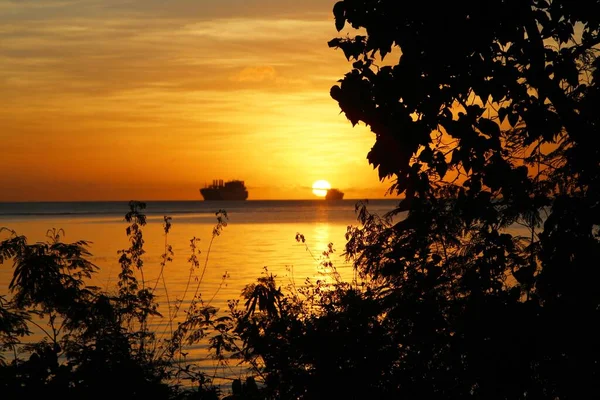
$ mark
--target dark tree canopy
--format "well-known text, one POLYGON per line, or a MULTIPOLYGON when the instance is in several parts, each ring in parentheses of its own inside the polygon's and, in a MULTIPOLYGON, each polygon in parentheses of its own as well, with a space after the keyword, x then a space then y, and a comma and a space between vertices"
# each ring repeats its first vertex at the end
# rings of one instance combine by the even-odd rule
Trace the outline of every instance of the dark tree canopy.
POLYGON ((412 398, 584 398, 600 389, 600 347, 598 343, 600 256, 600 153, 598 143, 600 120, 600 75, 598 58, 600 1, 495 0, 442 2, 425 0, 404 5, 394 0, 343 0, 332 8, 338 32, 352 26, 359 34, 331 40, 329 46, 341 49, 353 67, 330 92, 352 124, 365 123, 375 135, 375 142, 367 157, 382 179, 393 179, 390 191, 403 196, 395 213, 405 212, 397 223, 377 224, 365 213, 365 228, 354 230, 347 247, 360 273, 387 289, 379 297, 383 315, 396 324, 390 333, 401 348, 396 367, 396 393, 412 398))
MULTIPOLYGON (((589 152, 596 148, 593 134, 598 122, 594 107, 597 103, 596 60, 600 14, 600 3, 596 1, 525 1, 519 0, 442 2, 420 1, 399 10, 396 1, 363 1, 345 0, 333 6, 337 29, 342 29, 346 24, 366 30, 366 35, 331 40, 330 46, 341 48, 348 59, 354 61, 352 71, 330 92, 352 123, 364 122, 376 135, 376 142, 368 157, 383 178, 392 176, 398 179, 393 189, 410 197, 431 179, 443 178, 449 168, 478 177, 490 170, 500 174, 514 162, 505 155, 509 143, 523 148, 546 143, 558 144, 562 151, 584 144, 589 152), (392 66, 377 68, 377 60, 388 56, 394 48, 401 52, 400 60, 392 66), (444 132, 450 145, 441 148, 437 140, 439 132, 444 132), (413 158, 420 150, 419 165, 415 165, 413 158), (432 172, 421 174, 427 167, 432 172)), ((563 191, 569 193, 597 183, 586 167, 586 177, 570 176, 563 191)), ((501 182, 485 182, 492 193, 504 188, 501 182)), ((563 151, 554 156, 563 156, 563 151)))

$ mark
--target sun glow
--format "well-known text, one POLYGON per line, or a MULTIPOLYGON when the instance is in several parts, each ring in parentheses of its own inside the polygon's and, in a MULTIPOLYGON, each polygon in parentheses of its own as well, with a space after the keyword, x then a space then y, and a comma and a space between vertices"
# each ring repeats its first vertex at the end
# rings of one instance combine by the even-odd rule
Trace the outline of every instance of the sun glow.
POLYGON ((327 195, 327 191, 332 188, 329 182, 325 180, 318 180, 313 183, 312 189, 313 193, 313 194, 319 197, 324 197, 327 195))

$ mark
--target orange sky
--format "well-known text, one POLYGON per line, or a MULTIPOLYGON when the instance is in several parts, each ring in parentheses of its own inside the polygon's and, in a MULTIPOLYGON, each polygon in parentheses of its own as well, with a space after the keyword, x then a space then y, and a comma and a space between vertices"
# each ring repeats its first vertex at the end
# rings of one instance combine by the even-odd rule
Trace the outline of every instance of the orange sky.
POLYGON ((251 199, 293 199, 314 198, 310 187, 316 179, 325 179, 346 193, 345 199, 382 198, 391 182, 382 183, 365 158, 375 138, 364 126, 352 128, 329 93, 329 88, 351 68, 341 52, 328 48, 327 41, 337 36, 332 15, 333 0, 7 0, 0 2, 0 180, 0 201, 200 199, 198 189, 214 179, 245 179, 251 199))

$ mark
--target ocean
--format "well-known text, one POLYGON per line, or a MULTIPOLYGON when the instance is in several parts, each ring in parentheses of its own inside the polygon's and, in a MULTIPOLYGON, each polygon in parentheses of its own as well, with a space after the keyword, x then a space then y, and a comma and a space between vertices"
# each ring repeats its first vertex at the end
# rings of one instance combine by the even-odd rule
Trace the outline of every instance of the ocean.
MULTIPOLYGON (((159 275, 161 256, 165 251, 165 243, 171 245, 174 253, 173 260, 165 266, 166 292, 162 281, 157 284, 159 311, 167 315, 166 294, 171 301, 182 296, 190 274, 190 240, 197 237, 201 270, 206 263, 207 268, 199 290, 205 302, 225 311, 227 300, 239 299, 242 288, 267 272, 274 274, 283 288, 290 283, 301 284, 308 278, 314 281, 332 279, 328 270, 321 265, 323 253, 332 242, 335 252, 330 259, 343 279, 352 280, 353 269, 343 256, 347 226, 358 225, 355 210, 356 200, 327 201, 321 200, 294 200, 284 201, 251 200, 245 201, 150 201, 146 203, 147 224, 143 229, 145 254, 144 259, 144 274, 147 284, 154 286, 159 275), (213 228, 217 221, 215 213, 221 209, 225 210, 228 216, 227 225, 219 236, 215 237, 209 252, 213 228), (164 215, 172 218, 171 230, 166 239, 163 228, 164 215), (305 235, 305 244, 299 243, 294 239, 298 233, 305 235)), ((91 261, 100 268, 90 283, 108 291, 115 290, 120 268, 117 251, 129 247, 124 216, 128 210, 128 202, 32 202, 28 203, 0 203, 0 225, 28 238, 30 243, 45 240, 49 229, 62 229, 64 243, 82 240, 90 241, 91 261)), ((201 345, 191 349, 188 361, 197 363, 209 370, 218 366, 207 357, 205 346, 201 345)), ((397 200, 369 200, 367 207, 370 212, 380 214, 390 211, 397 205, 397 200)), ((8 295, 8 285, 12 276, 12 263, 0 264, 0 295, 8 295)), ((162 321, 154 321, 156 331, 164 331, 162 321)), ((0 240, 8 238, 8 231, 0 232, 0 240)), ((231 375, 234 371, 220 373, 231 375)))

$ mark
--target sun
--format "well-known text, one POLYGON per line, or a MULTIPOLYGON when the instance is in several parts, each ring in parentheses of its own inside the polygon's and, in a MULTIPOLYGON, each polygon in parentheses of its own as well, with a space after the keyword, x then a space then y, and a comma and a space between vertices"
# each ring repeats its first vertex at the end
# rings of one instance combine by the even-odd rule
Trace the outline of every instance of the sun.
POLYGON ((329 182, 325 180, 318 180, 313 183, 312 187, 313 191, 313 194, 319 197, 324 197, 327 195, 327 191, 332 188, 329 182))

